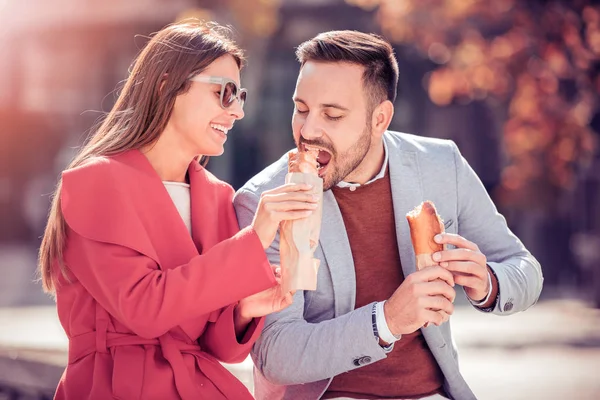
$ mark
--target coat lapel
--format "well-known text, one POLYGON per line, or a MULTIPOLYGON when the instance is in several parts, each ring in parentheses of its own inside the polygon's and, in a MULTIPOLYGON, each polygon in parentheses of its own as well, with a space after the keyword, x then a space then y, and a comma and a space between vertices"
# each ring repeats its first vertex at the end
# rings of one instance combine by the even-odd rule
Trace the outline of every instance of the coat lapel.
POLYGON ((187 263, 193 256, 198 255, 198 251, 179 213, 160 178, 144 155, 137 150, 125 153, 120 157, 122 161, 132 167, 129 179, 131 185, 137 189, 131 191, 134 202, 141 221, 158 257, 159 267, 164 270, 187 263))
MULTIPOLYGON (((141 205, 142 219, 159 259, 161 269, 174 268, 189 263, 191 259, 205 252, 218 243, 232 236, 239 231, 232 202, 233 191, 229 190, 229 196, 225 196, 223 184, 211 175, 194 159, 188 167, 190 186, 191 236, 163 183, 143 154, 138 152, 132 156, 138 168, 146 172, 143 178, 139 177, 144 190, 139 192, 140 197, 135 201, 141 205)), ((197 338, 202 332, 197 327, 205 325, 199 321, 206 320, 215 321, 221 310, 215 310, 211 314, 189 321, 182 322, 179 327, 191 339, 197 338)))
POLYGON ((223 183, 219 181, 195 160, 190 165, 188 171, 191 189, 191 203, 192 237, 199 253, 205 252, 215 245, 237 233, 239 229, 233 206, 233 190, 224 190, 223 183), (229 192, 228 196, 223 195, 229 192))
MULTIPOLYGON (((416 259, 410 236, 410 229, 405 216, 411 210, 425 200, 418 161, 416 153, 403 150, 399 139, 395 139, 400 143, 394 143, 386 132, 384 138, 388 147, 390 179, 392 188, 392 194, 398 245, 404 277, 416 271, 416 259)), ((421 330, 435 358, 441 363, 443 349, 446 345, 440 329, 436 325, 431 325, 421 330)))
POLYGON ((335 317, 348 313, 355 308, 356 286, 354 264, 349 243, 341 213, 332 191, 329 190, 323 193, 323 214, 321 227, 320 242, 331 276, 333 287, 335 310, 335 317))
POLYGON ((204 248, 203 243, 210 239, 202 237, 207 235, 206 229, 202 229, 203 225, 202 221, 207 213, 207 209, 210 209, 206 203, 206 193, 203 193, 203 188, 206 184, 206 179, 201 172, 203 168, 195 159, 190 165, 188 169, 188 174, 190 182, 190 194, 191 198, 190 207, 192 224, 191 222, 192 238, 194 243, 199 253, 202 254, 204 248))

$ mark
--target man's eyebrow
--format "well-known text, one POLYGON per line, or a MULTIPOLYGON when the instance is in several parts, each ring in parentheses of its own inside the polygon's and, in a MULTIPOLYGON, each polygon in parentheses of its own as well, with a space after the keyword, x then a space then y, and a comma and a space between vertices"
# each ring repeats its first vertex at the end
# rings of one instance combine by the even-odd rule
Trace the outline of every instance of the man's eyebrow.
MULTIPOLYGON (((324 104, 320 104, 320 108, 335 108, 344 111, 349 111, 349 109, 340 105, 336 103, 322 103, 324 104)), ((305 101, 298 97, 293 97, 293 101, 296 102, 302 103, 302 104, 306 105, 305 101)))
POLYGON ((320 107, 323 108, 335 108, 344 111, 349 111, 349 109, 340 105, 336 103, 328 103, 324 104, 321 104, 320 107))
POLYGON ((293 100, 295 102, 299 102, 305 105, 306 105, 306 102, 298 97, 293 97, 292 101, 293 100))

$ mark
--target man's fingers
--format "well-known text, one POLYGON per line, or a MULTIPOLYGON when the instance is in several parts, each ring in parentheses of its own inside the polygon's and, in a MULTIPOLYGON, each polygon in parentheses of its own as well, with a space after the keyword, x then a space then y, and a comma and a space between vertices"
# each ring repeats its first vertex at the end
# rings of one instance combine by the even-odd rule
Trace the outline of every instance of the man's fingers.
POLYGON ((480 265, 485 265, 487 261, 486 257, 478 250, 472 250, 460 248, 454 249, 441 251, 437 252, 432 255, 433 260, 440 263, 452 261, 472 261, 480 265))
POLYGON ((451 272, 446 269, 436 265, 437 266, 433 266, 427 267, 414 273, 408 276, 413 280, 420 282, 436 281, 436 279, 440 279, 446 282, 449 286, 454 286, 454 279, 451 272))
POLYGON ((442 318, 442 322, 438 325, 436 326, 439 326, 444 323, 449 321, 450 317, 450 315, 444 311, 436 311, 441 315, 442 318))
POLYGON ((439 312, 430 310, 424 310, 423 315, 423 317, 425 322, 425 326, 428 326, 428 323, 432 323, 436 325, 437 326, 439 326, 448 320, 443 314, 443 312, 439 312))
POLYGON ((447 298, 443 296, 438 295, 434 296, 425 296, 420 299, 421 305, 426 308, 435 311, 443 311, 449 315, 453 314, 454 310, 454 306, 452 302, 447 298))
POLYGON ((482 279, 477 277, 471 276, 457 276, 456 279, 456 283, 464 287, 468 288, 477 289, 481 289, 485 287, 486 285, 485 281, 482 281, 482 279))
POLYGON ((434 242, 442 244, 450 244, 460 248, 464 248, 475 251, 479 250, 478 246, 474 243, 470 241, 459 235, 450 233, 442 233, 434 236, 434 242))
POLYGON ((455 290, 444 281, 434 281, 432 282, 427 282, 418 284, 418 288, 420 296, 436 296, 440 295, 443 296, 451 302, 455 301, 456 294, 455 290))
POLYGON ((474 276, 481 279, 487 276, 487 269, 485 269, 480 265, 473 262, 455 261, 447 262, 447 266, 445 268, 454 273, 455 284, 457 282, 457 276, 474 276))

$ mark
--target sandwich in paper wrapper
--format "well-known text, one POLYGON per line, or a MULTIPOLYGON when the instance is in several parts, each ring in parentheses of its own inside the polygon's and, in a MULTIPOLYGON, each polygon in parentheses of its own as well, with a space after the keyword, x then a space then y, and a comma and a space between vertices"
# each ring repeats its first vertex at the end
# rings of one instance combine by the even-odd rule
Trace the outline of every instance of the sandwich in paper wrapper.
POLYGON ((285 178, 286 183, 304 183, 312 185, 311 193, 319 196, 318 206, 310 216, 302 219, 282 222, 280 228, 280 256, 282 279, 282 287, 284 291, 299 290, 315 290, 317 285, 317 274, 320 261, 312 256, 318 244, 321 225, 322 212, 323 181, 318 175, 317 164, 318 150, 304 146, 305 151, 293 150, 289 152, 288 173, 285 178))
POLYGON ((425 201, 416 207, 406 215, 407 220, 409 224, 412 244, 416 257, 416 267, 417 271, 421 270, 425 267, 439 265, 439 263, 435 262, 432 258, 433 253, 440 251, 445 250, 445 246, 434 241, 434 236, 444 232, 444 225, 442 219, 438 214, 434 204, 430 201, 425 201))

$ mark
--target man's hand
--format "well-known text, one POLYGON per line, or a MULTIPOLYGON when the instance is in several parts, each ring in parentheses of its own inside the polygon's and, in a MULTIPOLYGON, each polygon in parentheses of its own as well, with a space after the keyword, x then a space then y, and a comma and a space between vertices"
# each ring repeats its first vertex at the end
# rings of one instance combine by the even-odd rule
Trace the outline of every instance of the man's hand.
POLYGON ((451 273, 447 270, 439 266, 432 266, 408 275, 403 282, 388 300, 384 303, 384 312, 389 330, 395 335, 412 333, 429 322, 438 326, 447 321, 454 310, 453 302, 456 294, 453 288, 454 280, 451 273))
POLYGON ((433 254, 433 260, 439 263, 441 267, 445 268, 453 274, 455 283, 463 286, 470 299, 476 302, 481 301, 486 298, 490 290, 488 274, 487 260, 485 255, 483 255, 476 244, 456 234, 445 233, 435 236, 436 243, 454 245, 457 249, 445 250, 433 254))

